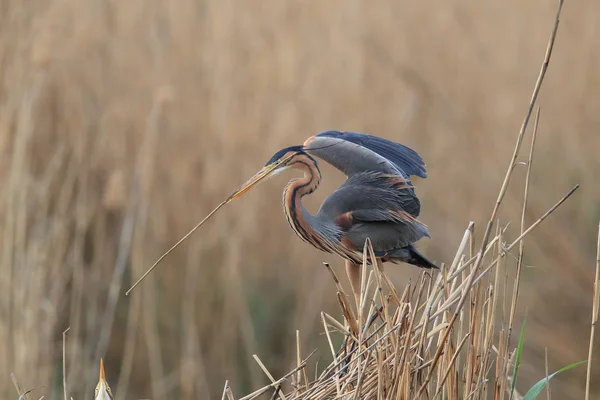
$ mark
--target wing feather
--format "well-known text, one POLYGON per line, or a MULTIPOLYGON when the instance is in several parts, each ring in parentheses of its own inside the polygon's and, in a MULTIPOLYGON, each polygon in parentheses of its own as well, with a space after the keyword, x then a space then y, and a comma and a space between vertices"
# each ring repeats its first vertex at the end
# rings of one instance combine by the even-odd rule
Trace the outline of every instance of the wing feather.
POLYGON ((404 211, 417 218, 420 213, 420 202, 409 182, 398 175, 393 175, 377 172, 364 172, 352 175, 335 191, 323 202, 319 210, 319 215, 323 218, 333 219, 346 212, 362 209, 372 210, 377 209, 387 211, 391 210, 404 211))
POLYGON ((304 150, 326 161, 349 176, 363 171, 378 171, 399 174, 407 178, 412 175, 426 178, 425 162, 417 152, 404 145, 382 138, 362 133, 335 131, 326 131, 313 136, 305 141, 304 150))
POLYGON ((406 212, 395 210, 356 210, 348 213, 348 219, 350 223, 345 233, 345 239, 359 248, 369 236, 375 251, 389 251, 393 249, 405 247, 411 245, 425 236, 430 237, 426 226, 406 212))
POLYGON ((419 240, 425 236, 430 237, 426 226, 416 219, 420 210, 420 203, 412 188, 403 177, 377 172, 364 172, 351 175, 343 185, 328 197, 321 206, 317 215, 318 219, 333 221, 342 231, 342 243, 347 243, 352 248, 362 249, 365 239, 369 237, 376 251, 390 251, 397 248, 407 246, 419 240))

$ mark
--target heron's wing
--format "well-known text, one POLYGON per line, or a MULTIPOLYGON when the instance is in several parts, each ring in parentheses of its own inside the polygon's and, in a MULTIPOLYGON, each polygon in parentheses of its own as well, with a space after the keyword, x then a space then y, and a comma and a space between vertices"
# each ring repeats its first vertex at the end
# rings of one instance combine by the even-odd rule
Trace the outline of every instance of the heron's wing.
POLYGON ((371 171, 378 171, 390 174, 398 174, 406 178, 412 175, 426 178, 425 163, 417 152, 403 145, 389 140, 366 134, 350 132, 332 131, 326 131, 311 137, 304 142, 304 150, 324 160, 349 176, 360 172, 371 171))
POLYGON ((321 218, 334 219, 340 215, 349 211, 360 210, 376 210, 405 212, 414 217, 418 217, 420 210, 420 202, 408 180, 397 175, 387 174, 379 172, 363 172, 352 175, 334 192, 323 202, 318 213, 321 218))
POLYGON ((371 240, 374 250, 385 252, 410 245, 425 236, 429 236, 426 226, 416 219, 420 210, 420 204, 419 200, 406 180, 399 176, 375 172, 368 172, 355 174, 349 177, 342 186, 329 196, 323 203, 317 214, 317 218, 334 222, 339 228, 341 232, 341 240, 344 245, 354 250, 361 250, 367 237, 371 240))
POLYGON ((405 247, 411 245, 425 236, 430 237, 428 232, 426 226, 406 212, 394 210, 355 210, 341 215, 338 219, 339 225, 345 228, 342 237, 342 242, 354 249, 361 250, 367 238, 370 239, 374 250, 386 252, 405 247))

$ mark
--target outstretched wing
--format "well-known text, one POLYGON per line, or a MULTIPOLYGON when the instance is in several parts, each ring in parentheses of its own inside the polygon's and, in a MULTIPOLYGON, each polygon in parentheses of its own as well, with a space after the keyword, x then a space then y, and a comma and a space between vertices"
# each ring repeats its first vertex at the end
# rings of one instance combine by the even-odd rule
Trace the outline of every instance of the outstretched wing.
POLYGON ((417 152, 403 145, 389 140, 366 134, 350 132, 332 131, 326 131, 313 136, 306 140, 303 146, 305 151, 318 157, 329 163, 349 176, 366 171, 378 171, 390 174, 397 174, 406 178, 413 175, 426 179, 425 163, 417 152))

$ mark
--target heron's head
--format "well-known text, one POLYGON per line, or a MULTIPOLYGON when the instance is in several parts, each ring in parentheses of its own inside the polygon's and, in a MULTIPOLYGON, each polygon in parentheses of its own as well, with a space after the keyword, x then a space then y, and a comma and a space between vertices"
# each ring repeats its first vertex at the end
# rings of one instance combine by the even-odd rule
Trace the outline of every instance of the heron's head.
POLYGON ((303 150, 303 146, 292 146, 283 149, 274 154, 271 158, 261 170, 251 178, 229 197, 228 203, 238 197, 239 197, 261 181, 274 176, 288 168, 297 161, 298 157, 307 155, 303 150))
POLYGON ((105 376, 105 372, 103 363, 103 359, 101 357, 100 364, 99 380, 95 390, 95 395, 94 400, 114 400, 111 390, 106 380, 105 376))

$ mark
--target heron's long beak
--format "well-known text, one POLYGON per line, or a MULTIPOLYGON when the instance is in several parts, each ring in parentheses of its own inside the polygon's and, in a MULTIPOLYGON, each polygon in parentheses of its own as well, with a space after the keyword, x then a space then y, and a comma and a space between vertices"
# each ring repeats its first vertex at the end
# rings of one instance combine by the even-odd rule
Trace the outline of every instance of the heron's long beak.
POLYGON ((99 382, 106 382, 105 375, 105 371, 102 357, 100 360, 99 377, 99 382))
POLYGON ((274 172, 277 168, 278 164, 274 163, 264 167, 238 189, 228 198, 226 202, 228 203, 239 197, 245 193, 249 190, 254 186, 274 172))

